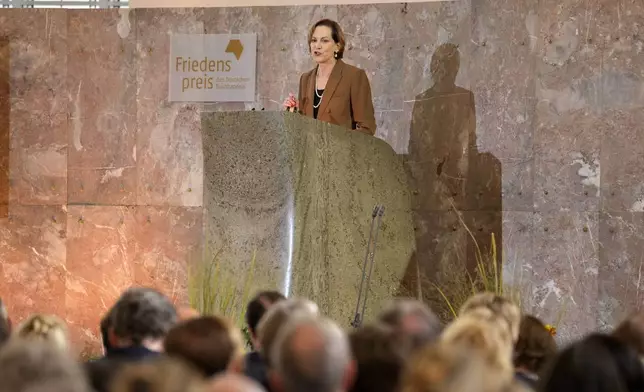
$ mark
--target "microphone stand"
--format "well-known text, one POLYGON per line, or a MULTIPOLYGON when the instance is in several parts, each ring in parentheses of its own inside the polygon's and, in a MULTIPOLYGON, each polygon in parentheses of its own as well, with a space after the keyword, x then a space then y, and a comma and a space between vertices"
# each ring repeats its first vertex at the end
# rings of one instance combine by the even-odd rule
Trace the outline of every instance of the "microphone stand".
POLYGON ((351 324, 354 328, 359 328, 362 324, 364 316, 369 290, 370 281, 374 263, 374 258, 380 225, 384 211, 384 206, 380 205, 376 205, 373 210, 372 215, 372 219, 368 243, 362 270, 362 276, 358 296, 354 318, 351 324), (363 297, 363 287, 365 284, 366 280, 366 288, 364 291, 364 300, 363 297), (369 273, 365 272, 369 263, 369 273), (362 302, 362 309, 360 310, 361 300, 362 302), (374 226, 375 228, 375 236, 374 233, 374 226))

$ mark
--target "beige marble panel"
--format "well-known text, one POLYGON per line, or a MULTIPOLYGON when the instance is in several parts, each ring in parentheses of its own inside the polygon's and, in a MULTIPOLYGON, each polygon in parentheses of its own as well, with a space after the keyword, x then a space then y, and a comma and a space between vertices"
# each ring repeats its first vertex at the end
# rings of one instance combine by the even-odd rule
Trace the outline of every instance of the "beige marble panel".
POLYGON ((10 169, 11 117, 11 99, 10 95, 11 91, 10 74, 11 70, 10 57, 11 50, 9 40, 5 38, 0 38, 0 69, 0 218, 6 218, 8 214, 9 197, 10 187, 10 169))
POLYGON ((99 326, 100 320, 122 292, 135 282, 135 272, 130 253, 135 240, 133 234, 135 209, 131 207, 109 206, 69 206, 67 216, 67 269, 69 273, 65 282, 65 292, 61 298, 65 306, 64 313, 72 333, 72 341, 77 351, 98 353, 100 337, 99 326))
POLYGON ((534 158, 529 157, 523 158, 504 158, 499 159, 502 170, 502 207, 503 211, 514 211, 531 212, 534 208, 534 190, 535 172, 534 168, 535 162, 534 158))
POLYGON ((531 0, 518 2, 510 0, 478 1, 473 3, 472 52, 468 53, 472 87, 476 99, 477 143, 479 150, 490 152, 500 159, 525 159, 532 157, 533 129, 535 104, 535 86, 534 79, 536 63, 538 20, 537 10, 538 0, 531 0))
POLYGON ((172 299, 174 303, 185 305, 189 304, 188 276, 189 264, 195 262, 194 258, 201 253, 202 231, 202 218, 203 212, 201 207, 164 207, 138 206, 134 215, 134 225, 132 247, 128 249, 134 273, 134 283, 139 286, 145 286, 157 288, 172 299))
MULTIPOLYGON (((503 263, 503 281, 512 295, 517 295, 520 299, 522 304, 529 304, 534 286, 533 282, 534 256, 533 238, 534 234, 534 213, 521 211, 504 211, 502 216, 503 244, 499 249, 502 249, 503 253, 502 259, 503 263)), ((536 316, 541 316, 537 312, 536 316)))
POLYGON ((136 205, 202 206, 203 170, 199 116, 201 104, 173 103, 168 101, 168 89, 170 41, 170 33, 189 33, 200 34, 204 33, 204 24, 198 19, 203 11, 190 9, 160 10, 138 10, 136 14, 136 30, 137 42, 135 67, 136 71, 136 115, 137 129, 135 146, 137 187, 136 205))
POLYGON ((599 256, 599 224, 597 212, 554 211, 537 213, 534 218, 533 241, 532 276, 530 280, 532 290, 531 295, 524 303, 524 311, 539 314, 544 322, 550 324, 558 324, 558 338, 563 341, 573 339, 595 330, 598 326, 597 322, 599 294, 598 288, 599 256))
POLYGON ((639 140, 642 136, 641 126, 644 116, 641 108, 627 110, 607 110, 607 118, 611 119, 611 126, 604 129, 602 136, 602 148, 601 153, 602 167, 601 176, 602 210, 619 212, 628 211, 639 212, 644 211, 644 185, 641 174, 644 163, 644 144, 639 140))
POLYGON ((600 155, 601 135, 611 128, 609 117, 586 110, 579 110, 543 120, 535 130, 535 208, 539 210, 555 210, 564 209, 582 211, 595 211, 599 209, 601 168, 600 155))
POLYGON ((616 3, 604 1, 604 3, 610 4, 607 20, 605 24, 609 31, 606 37, 605 49, 603 53, 603 73, 602 82, 603 104, 605 109, 622 109, 627 110, 644 106, 644 72, 640 64, 644 61, 642 29, 644 25, 644 6, 641 2, 634 0, 625 0, 616 3))
POLYGON ((65 300, 65 282, 69 272, 66 261, 67 248, 66 227, 66 216, 64 208, 60 206, 32 206, 10 205, 7 217, 0 218, 0 296, 6 304, 14 322, 18 322, 34 313, 43 313, 54 314, 72 320, 66 313, 65 300))
POLYGON ((100 337, 98 330, 100 319, 123 291, 133 285, 155 287, 171 298, 177 304, 184 305, 188 303, 187 275, 188 263, 199 253, 202 227, 202 208, 134 206, 127 207, 115 206, 70 206, 67 215, 67 269, 65 299, 65 313, 73 333, 73 342, 78 351, 98 353, 100 337))
POLYGON ((70 118, 68 140, 69 201, 73 203, 87 203, 133 205, 136 200, 136 173, 137 161, 135 145, 137 132, 136 113, 136 64, 135 60, 136 36, 134 29, 134 13, 119 13, 117 9, 101 12, 67 11, 68 56, 67 79, 67 90, 71 100, 69 107, 70 118))
POLYGON ((601 1, 589 4, 579 1, 570 1, 563 5, 555 4, 552 0, 539 3, 539 26, 537 40, 536 90, 537 99, 535 131, 535 209, 540 210, 552 210, 597 211, 599 207, 600 187, 600 152, 601 134, 611 121, 602 113, 603 70, 603 56, 608 32, 607 13, 602 12, 603 6, 601 1), (573 17, 580 12, 593 14, 592 19, 573 17))
MULTIPOLYGON (((12 203, 36 205, 59 205, 65 203, 67 198, 67 136, 69 96, 66 92, 65 79, 68 67, 66 53, 68 45, 67 32, 67 13, 62 10, 34 10, 28 13, 15 10, 0 14, 0 39, 5 47, 0 68, 5 70, 1 75, 9 84, 10 91, 0 92, 4 96, 0 98, 3 137, 3 168, 10 170, 9 176, 10 186, 9 197, 12 203), (9 144, 7 143, 8 131, 11 136, 9 144)), ((6 205, 7 180, 3 180, 3 193, 6 205)))
POLYGON ((598 327, 606 331, 612 330, 616 326, 633 312, 641 310, 644 297, 641 283, 644 260, 641 250, 643 241, 644 215, 640 212, 604 212, 600 214, 599 233, 601 244, 600 252, 599 279, 598 327))

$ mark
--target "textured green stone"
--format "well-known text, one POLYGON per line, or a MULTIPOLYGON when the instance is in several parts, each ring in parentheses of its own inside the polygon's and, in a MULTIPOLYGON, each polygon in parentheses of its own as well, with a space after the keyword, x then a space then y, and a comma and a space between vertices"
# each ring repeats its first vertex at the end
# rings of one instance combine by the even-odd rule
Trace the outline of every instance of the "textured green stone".
POLYGON ((317 302, 324 313, 347 327, 354 315, 374 206, 384 204, 385 210, 380 229, 367 306, 367 319, 397 292, 415 246, 410 205, 410 196, 401 159, 388 144, 379 139, 291 113, 250 111, 203 113, 202 120, 204 159, 204 192, 206 249, 209 254, 219 251, 220 266, 242 291, 252 255, 256 252, 251 291, 276 288, 291 296, 307 297, 317 302))

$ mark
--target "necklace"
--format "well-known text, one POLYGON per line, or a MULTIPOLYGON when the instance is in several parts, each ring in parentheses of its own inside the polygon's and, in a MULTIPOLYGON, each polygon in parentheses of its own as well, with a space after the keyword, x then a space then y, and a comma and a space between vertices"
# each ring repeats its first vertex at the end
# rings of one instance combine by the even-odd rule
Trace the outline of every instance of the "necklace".
POLYGON ((320 106, 324 92, 321 94, 318 93, 319 89, 318 88, 318 79, 316 74, 315 92, 316 95, 319 99, 318 103, 313 105, 316 109, 320 106))

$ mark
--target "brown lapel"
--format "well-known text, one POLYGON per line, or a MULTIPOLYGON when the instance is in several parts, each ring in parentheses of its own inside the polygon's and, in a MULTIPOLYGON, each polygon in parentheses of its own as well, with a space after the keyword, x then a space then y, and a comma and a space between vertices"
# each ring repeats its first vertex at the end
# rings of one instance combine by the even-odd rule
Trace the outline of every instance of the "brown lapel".
MULTIPOLYGON (((324 113, 324 111, 328 105, 341 79, 342 75, 343 67, 344 63, 340 60, 338 60, 335 65, 325 87, 321 103, 319 108, 318 117, 319 118, 321 113, 324 113)), ((315 81, 316 74, 314 78, 315 81)))
POLYGON ((306 96, 308 97, 306 103, 306 108, 304 108, 305 112, 304 113, 308 116, 313 117, 314 108, 313 107, 314 103, 315 85, 316 78, 317 72, 317 68, 314 68, 310 73, 307 81, 307 85, 306 96))

